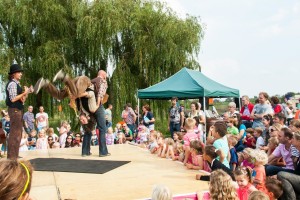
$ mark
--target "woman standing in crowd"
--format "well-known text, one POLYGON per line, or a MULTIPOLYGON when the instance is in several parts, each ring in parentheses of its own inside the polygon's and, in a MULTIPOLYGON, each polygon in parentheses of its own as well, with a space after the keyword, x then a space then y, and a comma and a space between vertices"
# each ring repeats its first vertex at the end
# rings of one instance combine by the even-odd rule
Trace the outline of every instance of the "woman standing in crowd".
POLYGON ((291 101, 289 99, 286 103, 286 105, 284 109, 284 113, 287 120, 287 124, 289 127, 290 122, 294 117, 293 111, 294 111, 293 105, 291 101))
POLYGON ((152 111, 151 113, 151 109, 149 105, 147 104, 146 104, 142 107, 143 113, 143 123, 149 130, 150 131, 154 130, 154 124, 155 120, 152 111))
POLYGON ((204 113, 201 109, 201 104, 196 102, 192 102, 191 105, 191 110, 188 114, 188 117, 191 118, 198 117, 199 119, 198 124, 199 122, 199 130, 201 135, 203 135, 204 131, 204 127, 205 123, 206 122, 204 113))
POLYGON ((135 113, 132 108, 131 104, 129 103, 128 103, 124 106, 124 110, 122 112, 122 117, 125 123, 127 124, 128 128, 130 128, 131 131, 134 132, 135 126, 135 122, 137 117, 135 113))

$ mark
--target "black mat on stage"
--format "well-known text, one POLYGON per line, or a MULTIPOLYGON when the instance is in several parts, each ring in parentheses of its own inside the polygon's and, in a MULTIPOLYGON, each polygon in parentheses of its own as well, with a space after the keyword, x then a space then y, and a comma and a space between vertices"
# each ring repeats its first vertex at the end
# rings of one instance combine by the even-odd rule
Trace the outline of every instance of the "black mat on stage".
POLYGON ((35 171, 46 171, 63 172, 82 173, 86 173, 103 174, 130 162, 131 161, 122 161, 100 160, 92 160, 74 159, 52 158, 38 158, 30 160, 30 162, 33 166, 35 171))

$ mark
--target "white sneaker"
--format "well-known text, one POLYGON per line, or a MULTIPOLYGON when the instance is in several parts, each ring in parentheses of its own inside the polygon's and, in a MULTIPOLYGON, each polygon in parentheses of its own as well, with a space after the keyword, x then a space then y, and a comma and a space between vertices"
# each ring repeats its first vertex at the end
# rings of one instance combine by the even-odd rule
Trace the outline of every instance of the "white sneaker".
POLYGON ((60 80, 64 79, 65 75, 65 74, 61 68, 60 72, 59 70, 55 76, 54 75, 53 82, 55 82, 56 80, 60 80))

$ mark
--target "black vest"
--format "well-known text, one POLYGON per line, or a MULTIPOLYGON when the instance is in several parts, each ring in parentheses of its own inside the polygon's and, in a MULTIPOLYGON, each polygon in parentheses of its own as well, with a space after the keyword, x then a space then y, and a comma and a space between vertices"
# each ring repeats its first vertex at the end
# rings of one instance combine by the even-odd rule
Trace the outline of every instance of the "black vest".
POLYGON ((17 85, 17 95, 18 95, 22 94, 22 90, 21 86, 14 81, 15 80, 11 80, 7 83, 6 88, 6 105, 11 108, 16 108, 20 110, 24 110, 23 109, 24 106, 22 101, 20 100, 19 100, 15 102, 11 102, 10 98, 9 97, 9 93, 7 89, 9 84, 12 82, 15 82, 17 85))
MULTIPOLYGON (((88 99, 89 98, 83 97, 79 98, 77 98, 76 101, 76 103, 78 110, 81 110, 80 101, 81 101, 82 106, 87 112, 91 113, 90 108, 89 110, 88 99)), ((87 87, 86 91, 93 91, 92 89, 88 88, 87 87)))

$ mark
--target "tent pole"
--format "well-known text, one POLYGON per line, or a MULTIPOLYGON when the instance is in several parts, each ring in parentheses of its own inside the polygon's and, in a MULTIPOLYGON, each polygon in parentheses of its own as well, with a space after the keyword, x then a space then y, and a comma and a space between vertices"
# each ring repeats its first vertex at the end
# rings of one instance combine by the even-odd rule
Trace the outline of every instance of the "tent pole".
POLYGON ((241 110, 242 105, 241 102, 241 98, 239 97, 238 96, 239 100, 239 113, 241 110))
POLYGON ((138 97, 138 111, 137 109, 138 113, 138 117, 137 115, 138 121, 137 127, 138 125, 139 127, 140 121, 139 122, 140 119, 139 115, 140 111, 139 113, 140 105, 140 99, 138 97))
POLYGON ((205 113, 206 109, 206 100, 204 95, 203 98, 203 110, 205 119, 205 123, 203 133, 203 140, 206 145, 206 130, 207 124, 206 121, 207 123, 206 115, 206 111, 205 113))

